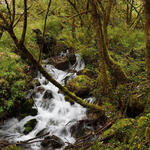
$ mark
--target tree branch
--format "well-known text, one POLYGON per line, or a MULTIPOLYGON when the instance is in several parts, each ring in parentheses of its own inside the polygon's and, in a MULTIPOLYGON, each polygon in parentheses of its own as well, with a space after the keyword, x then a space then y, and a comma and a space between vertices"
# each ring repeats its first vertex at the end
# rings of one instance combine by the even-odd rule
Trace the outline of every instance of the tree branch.
POLYGON ((5 0, 5 3, 9 14, 9 18, 11 22, 11 11, 7 0, 5 0))
POLYGON ((13 10, 12 18, 11 23, 11 25, 12 27, 15 20, 15 14, 16 10, 15 5, 16 5, 15 0, 12 0, 13 10))
POLYGON ((43 39, 42 48, 40 50, 39 59, 39 63, 41 59, 42 52, 44 45, 45 38, 46 28, 47 19, 49 11, 51 4, 51 0, 49 0, 48 7, 47 8, 47 12, 45 18, 44 24, 43 35, 43 39))
POLYGON ((26 32, 27 28, 27 0, 24 0, 24 23, 22 35, 20 42, 22 45, 24 43, 25 39, 26 32))

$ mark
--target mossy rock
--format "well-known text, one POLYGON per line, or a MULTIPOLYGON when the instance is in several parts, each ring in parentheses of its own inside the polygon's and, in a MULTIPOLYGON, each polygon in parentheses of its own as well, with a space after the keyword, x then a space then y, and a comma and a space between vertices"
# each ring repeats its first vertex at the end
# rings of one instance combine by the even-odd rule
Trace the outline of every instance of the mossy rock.
POLYGON ((67 88, 78 96, 84 98, 88 96, 90 96, 90 94, 92 90, 93 84, 93 80, 88 77, 89 76, 84 75, 80 75, 75 78, 69 81, 66 86, 67 88))
POLYGON ((132 126, 135 121, 134 119, 125 118, 117 121, 116 120, 116 124, 115 122, 111 127, 112 128, 110 128, 103 133, 102 136, 103 138, 108 137, 115 136, 118 135, 116 136, 120 135, 119 138, 125 138, 124 134, 127 134, 123 132, 126 130, 127 132, 127 129, 132 128, 132 126))
POLYGON ((23 126, 25 127, 24 134, 27 134, 32 131, 35 127, 37 123, 37 120, 35 119, 33 119, 29 121, 23 126))
POLYGON ((79 71, 78 71, 77 75, 86 75, 90 78, 92 79, 96 79, 98 76, 96 72, 92 70, 85 68, 87 69, 83 69, 79 71))

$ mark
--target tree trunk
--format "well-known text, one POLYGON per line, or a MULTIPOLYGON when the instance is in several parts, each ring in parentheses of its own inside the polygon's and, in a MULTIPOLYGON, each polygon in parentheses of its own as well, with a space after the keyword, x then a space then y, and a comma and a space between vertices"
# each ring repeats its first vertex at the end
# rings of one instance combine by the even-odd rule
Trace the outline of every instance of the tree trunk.
POLYGON ((146 55, 146 59, 147 71, 148 77, 150 80, 150 1, 149 0, 145 0, 144 6, 145 12, 145 32, 146 46, 146 52, 145 50, 146 55))
POLYGON ((110 57, 108 53, 109 42, 108 37, 108 33, 107 29, 110 18, 111 11, 112 7, 112 1, 110 0, 108 2, 108 4, 106 12, 104 19, 103 26, 103 32, 104 36, 103 45, 104 57, 107 65, 112 76, 114 76, 119 83, 125 83, 129 81, 129 80, 126 75, 121 68, 119 64, 115 63, 110 57))
POLYGON ((106 71, 106 67, 104 55, 103 49, 104 45, 102 44, 104 44, 103 40, 104 42, 104 37, 102 31, 103 33, 102 28, 101 19, 97 12, 97 8, 94 2, 92 0, 91 4, 92 6, 92 10, 93 10, 91 14, 93 19, 93 26, 95 30, 96 34, 96 37, 97 47, 99 51, 99 57, 100 61, 99 66, 100 74, 98 82, 100 83, 98 83, 100 90, 100 94, 104 96, 104 95, 108 95, 110 92, 111 86, 108 80, 108 77, 106 71))

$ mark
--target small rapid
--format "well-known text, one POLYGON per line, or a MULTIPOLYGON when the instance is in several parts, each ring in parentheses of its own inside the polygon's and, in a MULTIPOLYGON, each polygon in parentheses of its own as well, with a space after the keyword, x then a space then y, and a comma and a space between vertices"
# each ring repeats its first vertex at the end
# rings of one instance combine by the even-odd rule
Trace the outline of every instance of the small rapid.
MULTIPOLYGON (((59 137, 65 142, 74 143, 75 139, 71 136, 70 129, 70 128, 75 122, 84 118, 86 118, 86 109, 76 103, 72 105, 69 102, 65 101, 64 95, 60 92, 58 88, 51 83, 46 80, 44 76, 41 75, 43 74, 38 73, 38 76, 34 79, 39 81, 41 86, 35 87, 34 91, 37 91, 33 97, 34 101, 34 108, 37 109, 38 114, 35 116, 28 116, 23 119, 20 122, 17 118, 13 118, 8 120, 4 122, 4 125, 0 127, 0 139, 6 139, 10 141, 22 141, 30 139, 36 137, 38 133, 42 132, 43 130, 43 133, 47 133, 50 135, 54 135, 59 137), (30 133, 26 135, 23 133, 25 129, 25 124, 32 119, 36 119, 37 123, 35 127, 30 133), (44 98, 44 94, 48 91, 48 92, 52 94, 50 98, 44 98), (39 88, 45 89, 41 91, 36 90, 39 88)), ((76 76, 76 72, 82 69, 84 69, 85 65, 79 54, 76 54, 76 62, 72 67, 71 65, 69 70, 74 70, 74 72, 64 71, 56 69, 54 66, 49 64, 43 65, 45 68, 53 78, 63 85, 65 85, 65 79, 69 80, 75 77, 76 76)), ((39 150, 41 149, 40 142, 36 142, 32 144, 31 143, 30 148, 32 150, 39 150)))

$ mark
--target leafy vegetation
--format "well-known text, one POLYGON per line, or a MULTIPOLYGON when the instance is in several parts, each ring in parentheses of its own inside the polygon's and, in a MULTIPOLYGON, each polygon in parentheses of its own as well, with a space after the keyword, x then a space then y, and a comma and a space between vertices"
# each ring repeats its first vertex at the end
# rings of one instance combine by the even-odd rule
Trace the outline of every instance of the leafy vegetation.
MULTIPOLYGON (((105 114, 109 120, 113 119, 116 120, 114 124, 100 135, 100 138, 104 139, 110 137, 105 141, 100 142, 100 140, 95 141, 88 149, 93 150, 99 149, 104 150, 108 149, 119 150, 127 149, 132 150, 148 150, 150 146, 150 84, 147 75, 148 66, 145 62, 145 36, 143 26, 144 21, 143 4, 139 1, 130 0, 123 1, 115 0, 110 14, 110 19, 108 25, 104 26, 105 22, 104 9, 103 12, 101 6, 98 2, 95 13, 99 13, 104 16, 101 20, 102 26, 99 27, 102 31, 99 41, 94 23, 94 15, 90 12, 93 12, 95 4, 89 1, 78 1, 71 4, 69 0, 65 1, 57 0, 59 1, 52 1, 51 7, 48 15, 46 33, 53 37, 57 40, 57 46, 56 51, 64 45, 73 49, 74 53, 80 53, 86 64, 86 68, 95 72, 97 79, 91 79, 84 74, 79 76, 68 83, 70 89, 75 88, 80 89, 78 92, 88 87, 88 93, 94 93, 96 97, 96 103, 101 104, 101 108, 105 109, 105 114), (122 83, 118 81, 113 71, 115 70, 114 64, 119 64, 121 69, 119 71, 123 73, 125 72, 130 82, 126 83, 122 83), (104 95, 99 91, 102 91, 100 86, 106 86, 104 90, 108 89, 109 94, 104 95), (99 66, 104 59, 104 63, 103 68, 99 66), (101 52, 106 52, 105 56, 101 57, 101 52), (108 82, 102 81, 104 79, 108 79, 108 82), (98 48, 98 42, 102 43, 98 48), (86 9, 84 3, 87 3, 86 9), (105 40, 101 41, 103 36, 105 40), (113 67, 111 68, 110 63, 113 67), (110 83, 109 85, 105 83, 110 83)), ((26 101, 26 92, 29 88, 29 82, 31 79, 31 75, 30 68, 25 61, 23 62, 14 45, 8 33, 5 31, 0 41, 0 117, 3 118, 7 117, 15 105, 19 105, 19 103, 26 101)), ((38 28, 42 31, 44 27, 44 19, 47 8, 48 0, 39 0, 35 2, 29 1, 28 5, 32 7, 28 11, 28 24, 25 41, 24 43, 30 52, 37 58, 39 57, 39 48, 36 42, 35 34, 31 31, 38 28)), ((23 21, 23 17, 15 28, 15 34, 19 39, 21 36, 21 32, 23 21)), ((21 13, 24 7, 22 0, 18 0, 16 4, 17 9, 17 13, 21 13)), ((0 3, 0 11, 5 10, 0 3)), ((106 1, 101 3, 105 6, 108 5, 106 1)), ((29 126, 26 132, 31 130, 29 126)))

